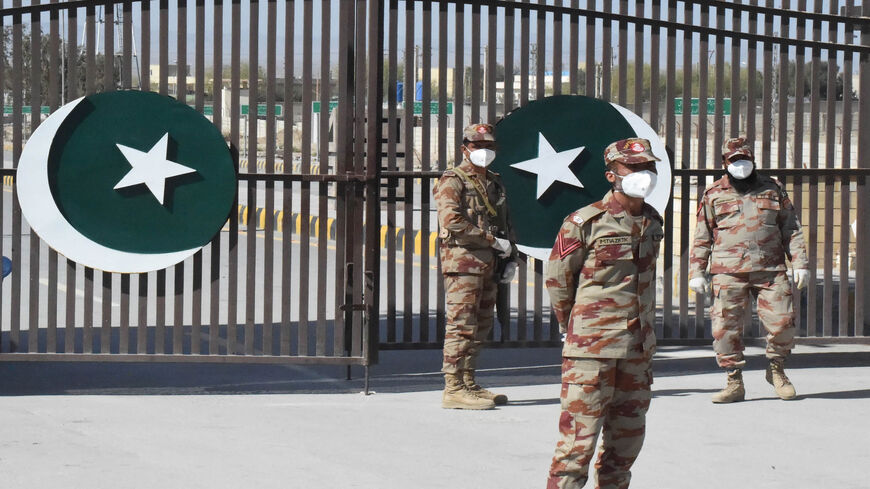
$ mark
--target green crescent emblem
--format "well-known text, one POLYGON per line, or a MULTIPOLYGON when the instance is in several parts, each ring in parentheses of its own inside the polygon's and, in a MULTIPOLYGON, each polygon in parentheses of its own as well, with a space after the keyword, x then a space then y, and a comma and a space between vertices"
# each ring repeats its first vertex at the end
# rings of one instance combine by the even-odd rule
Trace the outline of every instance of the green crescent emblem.
POLYGON ((650 140, 653 153, 661 159, 657 164, 659 176, 656 186, 647 201, 662 214, 670 196, 672 182, 671 167, 664 145, 652 129, 638 116, 620 106, 585 96, 568 95, 548 97, 534 102, 512 112, 496 125, 498 152, 491 168, 500 174, 507 191, 509 207, 521 251, 545 261, 548 257, 558 231, 565 217, 576 210, 601 199, 610 187, 604 176, 603 150, 612 142, 631 137, 642 137, 650 140))
POLYGON ((35 130, 22 154, 17 175, 19 198, 23 214, 34 231, 54 249, 71 259, 87 266, 113 272, 140 273, 168 267, 190 256, 211 240, 226 222, 234 202, 236 190, 236 170, 229 148, 213 124, 196 111, 172 98, 149 92, 135 91, 117 91, 86 96, 61 107, 35 130))

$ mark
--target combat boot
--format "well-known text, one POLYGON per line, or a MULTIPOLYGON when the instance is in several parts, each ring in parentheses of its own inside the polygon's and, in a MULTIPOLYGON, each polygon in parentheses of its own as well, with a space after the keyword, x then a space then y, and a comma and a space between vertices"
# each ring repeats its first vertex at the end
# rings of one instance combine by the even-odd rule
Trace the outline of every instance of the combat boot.
POLYGON ((507 403, 508 399, 506 395, 502 394, 497 394, 483 388, 475 382, 474 370, 467 369, 469 370, 463 370, 463 382, 467 390, 479 397, 493 401, 495 405, 503 405, 507 403))
POLYGON ((725 388, 712 396, 712 403, 728 403, 742 401, 745 399, 745 390, 742 377, 742 369, 731 369, 727 371, 728 380, 725 388))
POLYGON ((491 409, 495 407, 495 403, 491 400, 476 396, 474 393, 466 389, 461 377, 461 373, 445 373, 445 387, 442 398, 442 408, 449 409, 459 409, 482 410, 491 409))
POLYGON ((796 392, 794 387, 787 376, 784 371, 784 358, 771 359, 766 371, 766 378, 767 382, 774 386, 776 394, 783 400, 790 400, 796 398, 796 392))

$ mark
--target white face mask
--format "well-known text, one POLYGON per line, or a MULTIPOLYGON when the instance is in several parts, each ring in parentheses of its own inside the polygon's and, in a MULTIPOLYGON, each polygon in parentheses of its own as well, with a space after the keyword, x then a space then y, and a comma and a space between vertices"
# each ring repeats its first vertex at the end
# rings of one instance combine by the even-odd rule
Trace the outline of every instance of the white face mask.
POLYGON ((488 149, 478 149, 476 150, 470 151, 468 157, 472 164, 479 167, 486 167, 491 164, 494 159, 496 155, 495 151, 488 149))
POLYGON ((727 170, 732 176, 738 179, 744 179, 751 175, 754 168, 754 163, 749 160, 739 160, 732 162, 728 165, 727 170))
POLYGON ((645 198, 649 196, 655 186, 657 179, 657 174, 648 170, 634 172, 624 176, 611 172, 621 180, 621 184, 614 187, 614 190, 623 192, 626 196, 637 198, 645 198))

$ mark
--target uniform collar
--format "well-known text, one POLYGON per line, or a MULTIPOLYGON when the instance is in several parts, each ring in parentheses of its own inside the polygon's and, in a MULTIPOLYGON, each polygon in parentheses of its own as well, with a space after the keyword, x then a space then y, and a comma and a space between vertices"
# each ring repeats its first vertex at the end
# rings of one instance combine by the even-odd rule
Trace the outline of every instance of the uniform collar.
MULTIPOLYGON (((612 216, 621 218, 630 215, 614 196, 612 190, 609 190, 602 199, 603 208, 609 212, 612 216)), ((643 203, 641 216, 632 216, 635 217, 640 217, 649 218, 652 214, 653 208, 646 202, 643 203)))

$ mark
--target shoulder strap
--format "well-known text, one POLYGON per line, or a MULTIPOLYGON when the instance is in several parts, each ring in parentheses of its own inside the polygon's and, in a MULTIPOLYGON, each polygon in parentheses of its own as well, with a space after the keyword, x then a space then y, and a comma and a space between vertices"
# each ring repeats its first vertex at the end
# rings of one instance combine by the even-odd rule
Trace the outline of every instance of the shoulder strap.
POLYGON ((496 216, 497 212, 489 201, 485 190, 481 184, 477 181, 473 179, 464 171, 457 167, 454 167, 453 170, 457 174, 472 185, 482 199, 487 209, 488 213, 492 216, 496 216))

